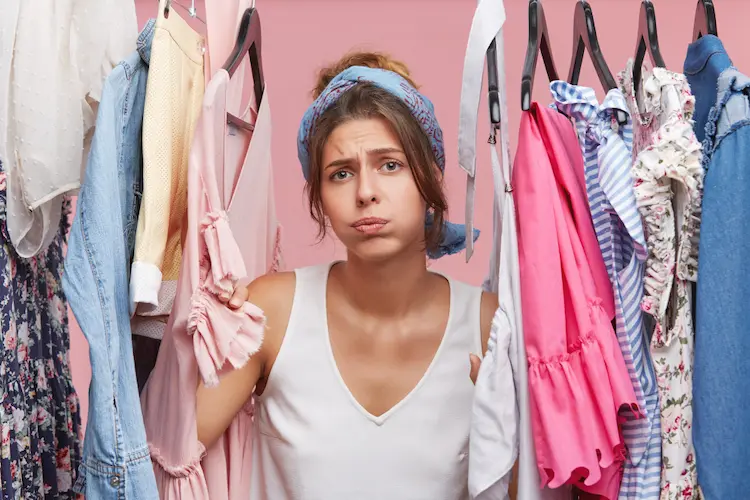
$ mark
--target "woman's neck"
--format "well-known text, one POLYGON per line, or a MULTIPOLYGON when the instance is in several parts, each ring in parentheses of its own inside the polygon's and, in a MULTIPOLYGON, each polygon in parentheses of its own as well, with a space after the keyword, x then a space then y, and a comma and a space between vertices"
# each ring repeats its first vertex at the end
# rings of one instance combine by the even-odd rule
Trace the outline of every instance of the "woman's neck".
POLYGON ((402 316, 416 304, 425 299, 425 292, 432 275, 427 269, 425 255, 421 251, 385 261, 376 263, 363 261, 353 256, 339 266, 338 280, 347 299, 352 305, 363 312, 377 316, 402 316))

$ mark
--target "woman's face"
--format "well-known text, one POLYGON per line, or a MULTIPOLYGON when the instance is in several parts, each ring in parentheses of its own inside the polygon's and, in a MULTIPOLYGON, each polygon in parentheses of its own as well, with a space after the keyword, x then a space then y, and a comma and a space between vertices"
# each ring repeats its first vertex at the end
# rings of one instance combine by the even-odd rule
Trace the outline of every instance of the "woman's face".
POLYGON ((361 259, 373 261, 385 260, 406 251, 422 251, 424 247, 424 229, 426 205, 419 192, 398 137, 383 118, 351 120, 335 128, 328 138, 323 148, 321 171, 321 196, 324 214, 328 217, 332 229, 349 251, 361 259))

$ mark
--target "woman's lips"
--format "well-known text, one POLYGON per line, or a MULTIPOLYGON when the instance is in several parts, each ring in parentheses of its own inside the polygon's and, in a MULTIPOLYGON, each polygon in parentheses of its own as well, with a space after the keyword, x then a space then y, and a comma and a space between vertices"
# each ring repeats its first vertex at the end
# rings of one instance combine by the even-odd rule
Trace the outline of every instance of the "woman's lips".
POLYGON ((365 234, 369 234, 370 235, 378 233, 388 222, 387 220, 379 218, 369 217, 360 219, 351 225, 356 230, 365 234))

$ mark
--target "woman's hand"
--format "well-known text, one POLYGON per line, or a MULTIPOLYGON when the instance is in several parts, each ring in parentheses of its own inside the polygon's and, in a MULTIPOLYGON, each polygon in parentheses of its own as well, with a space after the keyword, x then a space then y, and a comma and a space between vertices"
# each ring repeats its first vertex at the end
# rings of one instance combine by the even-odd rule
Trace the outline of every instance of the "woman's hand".
POLYGON ((246 286, 238 286, 234 291, 231 296, 227 295, 220 295, 219 298, 220 301, 226 304, 232 309, 239 309, 242 305, 248 298, 248 290, 246 286))

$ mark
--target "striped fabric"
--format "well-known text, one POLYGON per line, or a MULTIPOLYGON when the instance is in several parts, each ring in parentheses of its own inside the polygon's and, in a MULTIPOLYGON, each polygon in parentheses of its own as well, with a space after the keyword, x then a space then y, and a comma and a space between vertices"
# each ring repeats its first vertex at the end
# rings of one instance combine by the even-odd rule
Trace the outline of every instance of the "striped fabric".
POLYGON ((661 450, 660 419, 656 378, 650 358, 640 305, 643 293, 643 279, 645 262, 647 255, 646 242, 634 192, 631 173, 633 130, 625 98, 618 89, 610 90, 601 107, 593 90, 559 81, 551 83, 554 106, 574 121, 584 159, 588 199, 597 237, 613 287, 616 307, 616 332, 641 411, 647 417, 636 419, 630 411, 623 412, 622 433, 629 455, 625 465, 619 500, 658 499, 660 491, 661 450), (618 110, 627 116, 627 123, 622 125, 617 122, 618 110))

